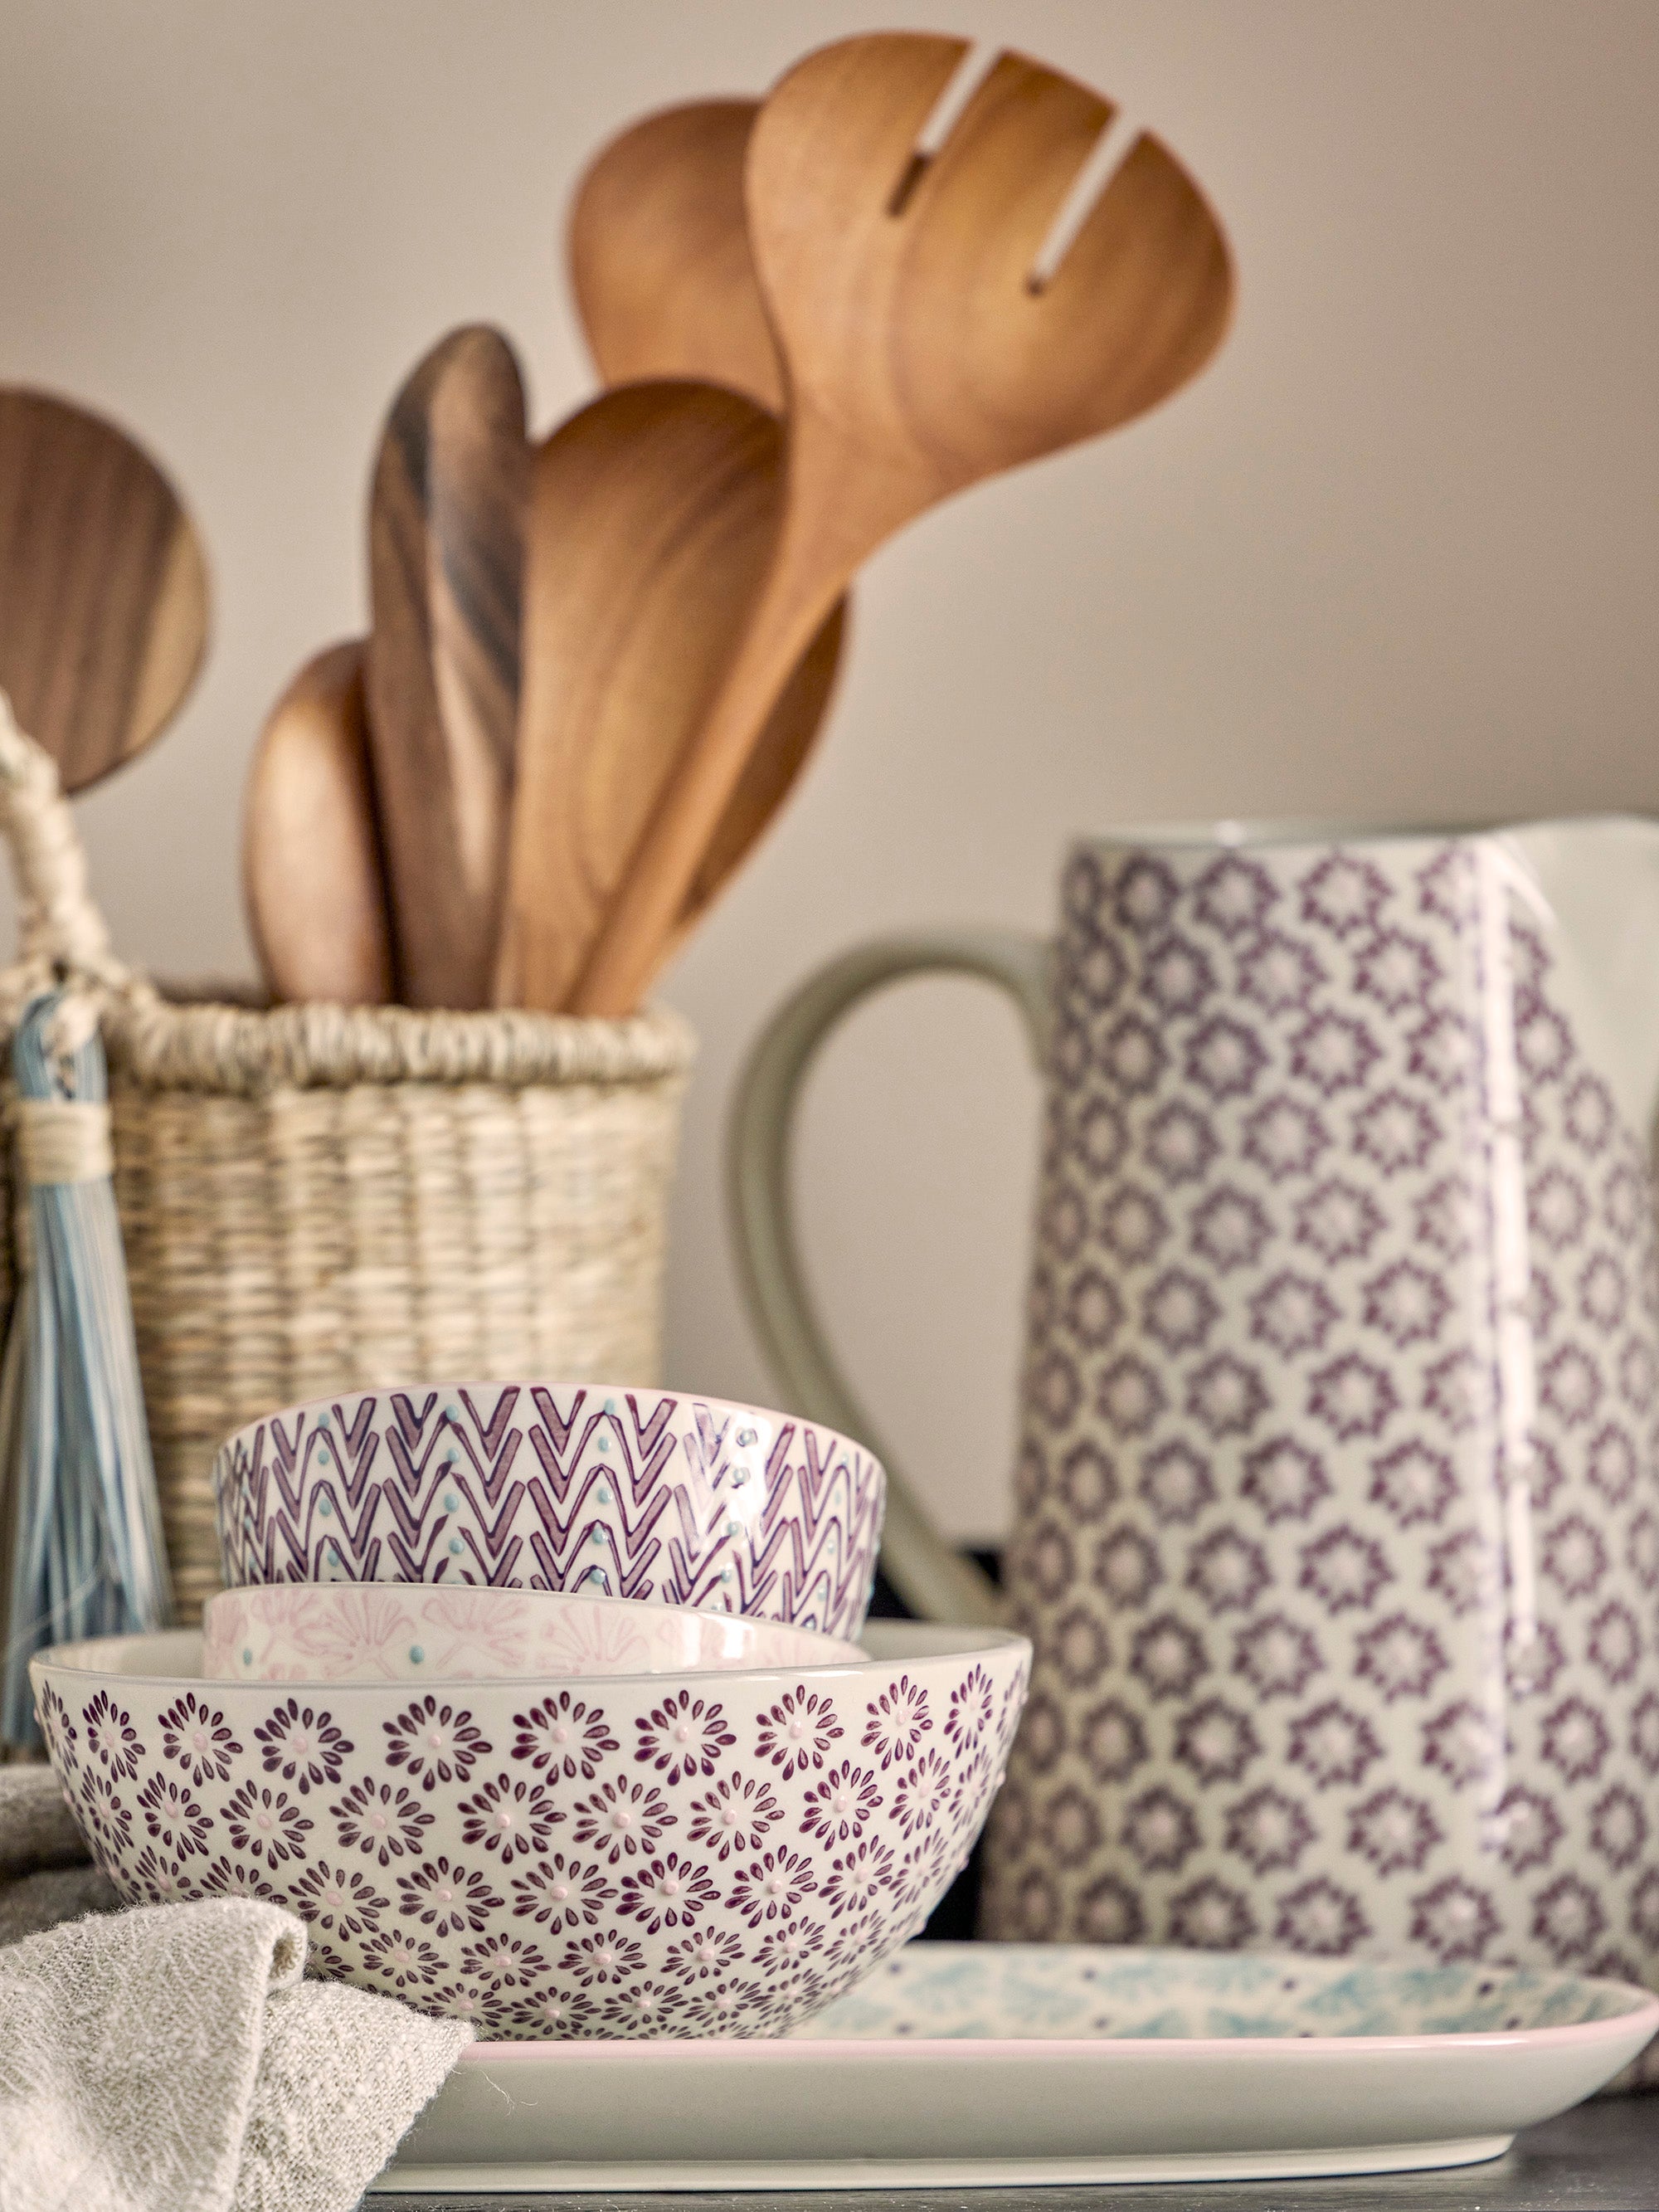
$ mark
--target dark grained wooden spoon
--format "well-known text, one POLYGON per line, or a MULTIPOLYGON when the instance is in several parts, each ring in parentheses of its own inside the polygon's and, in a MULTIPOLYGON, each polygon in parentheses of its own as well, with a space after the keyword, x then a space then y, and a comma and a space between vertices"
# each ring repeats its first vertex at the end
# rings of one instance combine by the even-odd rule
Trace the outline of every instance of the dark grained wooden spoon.
POLYGON ((124 432, 100 416, 44 392, 0 386, 0 678, 21 726, 53 755, 65 790, 84 789, 142 750, 164 727, 188 692, 200 667, 208 633, 209 585, 200 543, 176 493, 154 461, 124 432))
POLYGON ((370 562, 373 625, 368 649, 367 684, 374 775, 404 995, 412 1006, 464 1009, 489 1004, 507 854, 519 697, 523 547, 531 465, 521 376, 509 343, 495 330, 472 325, 450 333, 422 361, 394 401, 380 442, 371 491, 370 562))
POLYGON ((267 985, 276 1000, 371 1006, 395 997, 392 947, 370 775, 362 641, 351 640, 325 649, 300 669, 268 717, 257 747, 244 800, 243 880, 250 925, 267 985))
POLYGON ((775 338, 785 360, 790 403, 787 488, 777 550, 755 612, 708 715, 659 804, 570 1003, 575 1012, 616 1015, 635 1007, 672 939, 684 903, 784 681, 861 561, 909 520, 975 482, 1116 427, 1166 398, 1201 368, 1224 336, 1233 296, 1231 263, 1219 227, 1194 182, 1158 141, 1141 135, 1085 219, 1055 270, 1040 279, 1037 260, 1069 191, 1115 111, 1085 86, 1015 53, 1001 53, 937 152, 917 155, 922 130, 968 49, 963 40, 899 33, 852 38, 810 55, 781 79, 755 119, 744 176, 750 237, 775 338))

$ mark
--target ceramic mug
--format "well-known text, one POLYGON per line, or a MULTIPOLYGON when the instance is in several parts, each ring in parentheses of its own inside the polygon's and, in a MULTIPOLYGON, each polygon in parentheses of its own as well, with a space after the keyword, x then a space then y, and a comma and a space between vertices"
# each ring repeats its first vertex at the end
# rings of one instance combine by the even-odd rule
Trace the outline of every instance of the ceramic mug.
MULTIPOLYGON (((977 971, 1008 988, 1028 1018, 1048 1085, 1007 1600, 1037 1647, 1031 1695, 991 1832, 983 1928, 991 1936, 1540 1961, 1653 1982, 1659 1969, 1659 1485, 1656 1249, 1648 1140, 1659 1089, 1659 824, 1617 818, 1460 835, 1212 836, 1082 846, 1069 859, 1053 949, 992 933, 903 940, 854 953, 807 986, 762 1040, 740 1094, 732 1151, 737 1237, 757 1326, 794 1401, 857 1435, 872 1435, 823 1342, 804 1291, 784 1188, 790 1103, 820 1037, 868 989, 922 968, 977 971)), ((926 1605, 984 1607, 990 1600, 930 1533, 888 1453, 891 1573, 926 1605)))

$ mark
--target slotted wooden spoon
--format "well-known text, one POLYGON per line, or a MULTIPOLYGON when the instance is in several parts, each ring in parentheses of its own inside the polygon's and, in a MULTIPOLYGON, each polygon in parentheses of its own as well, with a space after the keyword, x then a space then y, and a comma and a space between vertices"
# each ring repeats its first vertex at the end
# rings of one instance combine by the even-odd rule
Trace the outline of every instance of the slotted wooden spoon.
MULTIPOLYGON (((777 530, 782 434, 774 416, 734 391, 708 383, 658 381, 626 386, 588 404, 544 443, 536 456, 525 592, 526 663, 508 884, 496 981, 496 1003, 562 1008, 630 862, 645 821, 706 709, 770 560, 777 530)), ((837 609, 794 672, 767 734, 786 725, 773 755, 799 758, 822 715, 834 676, 842 626, 837 609)), ((711 851, 709 896, 762 826, 757 809, 722 824, 729 842, 711 851)))
POLYGON ((854 38, 813 53, 786 75, 763 106, 751 134, 745 185, 751 246, 787 373, 792 408, 784 522, 759 604, 708 715, 659 804, 570 1002, 580 1012, 617 1014, 631 1010, 649 981, 781 683, 860 562, 904 522, 971 483, 1123 423, 1174 392, 1206 362, 1224 333, 1233 289, 1229 255, 1217 221, 1178 162, 1152 137, 1139 137, 1048 282, 1035 285, 1031 272, 1066 192, 1115 111, 1086 87, 1017 54, 1001 54, 939 152, 918 163, 917 137, 967 49, 964 40, 900 33, 854 38))
POLYGON ((85 410, 40 391, 0 387, 0 680, 21 726, 52 754, 66 791, 83 789, 138 752, 165 726, 194 683, 207 639, 209 591, 206 567, 196 533, 174 490, 155 463, 120 428, 85 410))
MULTIPOLYGON (((701 380, 732 387, 779 416, 786 407, 783 373, 767 321, 748 238, 743 168, 758 100, 726 99, 681 105, 642 118, 599 151, 578 186, 569 225, 568 260, 573 289, 595 364, 610 386, 642 379, 701 380)), ((664 959, 720 893, 778 812, 811 756, 832 694, 848 611, 844 599, 826 619, 772 711, 684 901, 664 959)), ((661 789, 657 784, 634 823, 637 834, 661 789)), ((585 902, 589 942, 600 913, 585 902)), ((736 635, 725 619, 717 626, 729 647, 736 635)), ((663 769, 661 740, 647 740, 663 769)))
POLYGON ((523 385, 512 347, 495 330, 469 326, 447 336, 419 364, 395 400, 381 439, 371 492, 370 560, 373 619, 366 672, 374 774, 404 994, 410 1006, 464 1009, 489 1003, 505 868, 518 714, 523 548, 530 471, 523 385))
POLYGON ((362 641, 353 640, 328 647, 301 667, 269 715, 257 747, 244 799, 243 881, 250 924, 267 984, 276 1000, 364 1005, 386 1003, 395 995, 392 951, 370 776, 362 641))

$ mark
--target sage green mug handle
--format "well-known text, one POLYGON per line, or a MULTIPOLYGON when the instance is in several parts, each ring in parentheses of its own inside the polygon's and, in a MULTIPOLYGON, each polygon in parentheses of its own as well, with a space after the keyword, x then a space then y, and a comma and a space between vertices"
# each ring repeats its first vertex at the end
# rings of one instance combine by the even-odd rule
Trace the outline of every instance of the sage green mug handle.
POLYGON ((756 1044, 738 1081, 729 1126, 728 1200, 730 1226, 747 1310, 769 1364, 793 1410, 857 1437, 880 1458, 889 1474, 881 1563, 895 1589, 920 1617, 968 1623, 994 1623, 1002 1610, 994 1584, 939 1533, 843 1376, 830 1350, 805 1284, 792 1202, 789 1170, 795 1107, 804 1077, 822 1042, 860 1000, 893 981, 926 971, 976 975, 1003 988, 1019 1007, 1039 1066, 1044 1057, 1049 1020, 1050 948, 1041 940, 1011 932, 964 928, 878 939, 840 957, 816 974, 781 1006, 756 1044))

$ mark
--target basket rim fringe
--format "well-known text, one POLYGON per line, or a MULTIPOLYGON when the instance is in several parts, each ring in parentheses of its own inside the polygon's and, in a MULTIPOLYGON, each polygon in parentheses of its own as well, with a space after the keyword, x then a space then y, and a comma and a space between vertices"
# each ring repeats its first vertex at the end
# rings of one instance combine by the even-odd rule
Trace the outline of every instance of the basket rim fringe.
POLYGON ((447 1085, 486 1083, 511 1089, 553 1085, 654 1083, 685 1073, 696 1054, 696 1038, 688 1022, 670 1009, 654 1008, 620 1021, 508 1010, 470 1012, 433 1012, 396 1006, 355 1008, 314 1003, 257 1009, 225 1003, 179 1004, 145 994, 111 1000, 103 1023, 112 1073, 150 1091, 206 1090, 252 1097, 284 1089, 422 1083, 447 1085))

